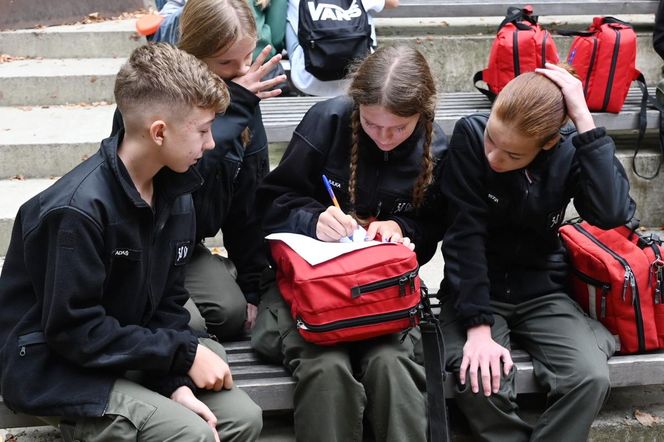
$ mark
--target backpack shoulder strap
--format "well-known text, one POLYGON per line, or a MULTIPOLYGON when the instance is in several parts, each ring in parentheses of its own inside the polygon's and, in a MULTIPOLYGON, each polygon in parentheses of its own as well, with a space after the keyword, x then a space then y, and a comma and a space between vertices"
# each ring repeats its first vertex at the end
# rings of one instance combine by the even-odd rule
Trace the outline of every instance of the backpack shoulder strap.
POLYGON ((483 72, 485 71, 479 71, 474 74, 473 79, 473 83, 477 90, 487 97, 492 103, 495 99, 497 95, 490 90, 488 89, 482 88, 477 85, 478 81, 484 81, 483 76, 483 72))
POLYGON ((445 365, 445 352, 442 331, 438 320, 432 312, 427 296, 426 287, 422 293, 422 318, 420 325, 423 346, 427 396, 427 408, 429 427, 429 442, 444 442, 451 441, 449 426, 448 415, 445 398, 445 380, 446 376, 445 365))
POLYGON ((636 80, 642 92, 642 96, 641 105, 639 113, 639 133, 632 160, 632 171, 639 177, 647 180, 651 180, 658 176, 664 160, 664 106, 660 105, 655 98, 649 95, 644 76, 639 71, 636 80), (659 161, 656 171, 651 175, 644 175, 639 172, 636 166, 636 158, 639 152, 647 127, 647 107, 649 104, 660 112, 659 125, 659 144, 660 150, 659 161))

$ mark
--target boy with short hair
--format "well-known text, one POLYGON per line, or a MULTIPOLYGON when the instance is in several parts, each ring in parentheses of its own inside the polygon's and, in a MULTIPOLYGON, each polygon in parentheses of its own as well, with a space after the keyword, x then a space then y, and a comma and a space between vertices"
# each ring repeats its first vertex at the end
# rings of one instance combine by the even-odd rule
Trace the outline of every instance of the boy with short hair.
POLYGON ((191 166, 215 144, 209 131, 216 112, 224 111, 230 101, 224 83, 196 58, 165 43, 138 47, 117 75, 115 98, 124 118, 125 131, 103 141, 99 151, 19 209, 0 281, 0 387, 5 403, 15 411, 41 416, 58 416, 48 422, 59 422, 64 440, 129 440, 236 441, 256 440, 262 427, 261 409, 243 392, 234 386, 228 365, 223 360, 223 348, 208 338, 199 338, 187 327, 189 316, 183 306, 188 297, 183 285, 183 269, 193 250, 195 223, 191 192, 201 186, 202 178, 191 166))

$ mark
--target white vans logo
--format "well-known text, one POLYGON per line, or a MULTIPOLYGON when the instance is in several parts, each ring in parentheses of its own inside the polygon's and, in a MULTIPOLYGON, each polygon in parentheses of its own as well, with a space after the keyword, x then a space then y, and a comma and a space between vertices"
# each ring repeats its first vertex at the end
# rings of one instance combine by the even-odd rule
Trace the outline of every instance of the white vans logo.
POLYGON ((123 256, 128 257, 129 255, 129 250, 123 250, 117 249, 119 250, 115 250, 114 253, 115 256, 123 256))
POLYGON ((360 17, 362 13, 357 3, 357 0, 354 0, 347 11, 337 5, 326 3, 319 3, 317 6, 313 1, 308 2, 309 11, 313 21, 322 21, 326 20, 343 21, 349 21, 356 17, 360 17))
POLYGON ((499 203, 499 199, 494 195, 489 193, 488 196, 489 199, 493 201, 493 202, 497 204, 499 203))

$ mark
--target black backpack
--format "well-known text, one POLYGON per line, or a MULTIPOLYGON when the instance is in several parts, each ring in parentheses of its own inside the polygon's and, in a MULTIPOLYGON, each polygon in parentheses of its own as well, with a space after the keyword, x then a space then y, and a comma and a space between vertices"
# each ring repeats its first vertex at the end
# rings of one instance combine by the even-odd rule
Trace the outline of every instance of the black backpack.
POLYGON ((343 79, 346 74, 349 64, 356 59, 362 59, 370 53, 371 47, 371 27, 369 23, 367 14, 360 0, 300 0, 299 9, 298 39, 304 53, 305 69, 320 80, 326 81, 343 79))

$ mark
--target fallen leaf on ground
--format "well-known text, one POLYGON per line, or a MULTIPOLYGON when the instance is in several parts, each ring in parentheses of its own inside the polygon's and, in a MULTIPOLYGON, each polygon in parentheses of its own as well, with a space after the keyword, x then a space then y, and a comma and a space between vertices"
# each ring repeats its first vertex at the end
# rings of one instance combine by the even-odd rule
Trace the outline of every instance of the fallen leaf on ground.
POLYGON ((649 413, 641 411, 637 409, 634 413, 634 416, 639 423, 645 426, 650 427, 660 422, 660 418, 649 413))

